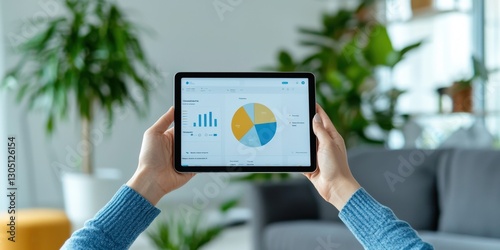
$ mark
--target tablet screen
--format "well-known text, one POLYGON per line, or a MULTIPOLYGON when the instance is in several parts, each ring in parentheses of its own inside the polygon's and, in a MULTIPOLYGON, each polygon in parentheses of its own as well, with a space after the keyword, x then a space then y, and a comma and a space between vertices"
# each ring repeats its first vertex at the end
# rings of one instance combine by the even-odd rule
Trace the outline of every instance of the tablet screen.
POLYGON ((311 74, 287 73, 207 73, 179 73, 176 82, 176 114, 180 119, 176 121, 176 143, 180 134, 180 141, 175 155, 182 170, 217 170, 212 167, 240 167, 241 171, 305 171, 305 168, 311 168, 314 153, 310 143, 315 143, 311 129, 311 101, 314 109, 314 102, 311 98, 311 88, 314 97, 314 79, 311 74))

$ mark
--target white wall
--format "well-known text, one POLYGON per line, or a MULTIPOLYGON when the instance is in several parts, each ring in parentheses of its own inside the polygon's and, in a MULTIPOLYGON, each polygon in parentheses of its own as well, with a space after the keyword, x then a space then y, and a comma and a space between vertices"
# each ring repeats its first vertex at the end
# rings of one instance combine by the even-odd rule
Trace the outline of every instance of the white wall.
MULTIPOLYGON (((179 71, 251 71, 274 62, 278 48, 298 48, 298 38, 296 30, 298 25, 313 26, 319 24, 319 14, 326 5, 326 1, 294 0, 278 0, 274 1, 256 0, 251 1, 221 0, 222 3, 233 3, 231 10, 219 16, 212 1, 178 0, 170 1, 153 0, 149 1, 122 1, 124 8, 128 10, 132 18, 153 29, 156 34, 152 36, 144 36, 142 40, 148 54, 167 77, 165 82, 160 84, 152 94, 150 111, 147 117, 139 118, 129 110, 125 110, 124 115, 116 120, 112 132, 96 148, 96 165, 100 167, 113 167, 121 169, 126 177, 130 176, 135 169, 143 131, 172 105, 172 75, 179 71)), ((67 124, 59 126, 56 133, 50 141, 44 134, 42 117, 36 114, 26 114, 23 108, 13 102, 12 98, 7 98, 10 108, 6 111, 10 119, 6 129, 7 133, 16 135, 22 143, 19 150, 23 196, 19 198, 22 206, 39 206, 62 207, 61 189, 57 174, 51 166, 56 162, 64 162, 69 153, 68 148, 75 148, 78 142, 79 124, 73 115, 67 124)), ((20 1, 2 1, 1 16, 4 26, 3 38, 14 33, 25 37, 30 32, 19 32, 19 24, 41 17, 43 13, 51 13, 55 11, 52 0, 40 0, 46 5, 40 5, 39 0, 22 0, 20 1)), ((212 178, 208 175, 199 175, 187 185, 170 196, 166 200, 182 200, 190 202, 196 189, 201 189, 212 178)), ((6 55, 7 67, 13 66, 15 56, 6 55)))

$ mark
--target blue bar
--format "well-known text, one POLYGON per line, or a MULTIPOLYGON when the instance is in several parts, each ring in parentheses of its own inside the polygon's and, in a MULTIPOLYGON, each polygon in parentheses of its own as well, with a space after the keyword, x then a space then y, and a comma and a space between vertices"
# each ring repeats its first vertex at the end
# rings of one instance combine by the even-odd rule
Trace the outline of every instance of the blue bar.
POLYGON ((214 126, 217 127, 217 119, 214 119, 214 126))
POLYGON ((204 114, 204 127, 207 127, 207 114, 204 114))
POLYGON ((212 112, 209 112, 209 126, 212 127, 212 112))
POLYGON ((196 123, 194 121, 193 126, 196 127, 196 123))
POLYGON ((198 126, 202 127, 200 126, 202 126, 201 119, 201 114, 199 114, 198 119, 198 126))

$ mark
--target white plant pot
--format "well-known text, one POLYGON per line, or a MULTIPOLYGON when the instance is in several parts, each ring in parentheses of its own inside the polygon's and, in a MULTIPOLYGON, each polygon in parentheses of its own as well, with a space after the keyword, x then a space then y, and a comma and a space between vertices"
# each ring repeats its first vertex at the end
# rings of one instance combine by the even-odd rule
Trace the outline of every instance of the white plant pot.
POLYGON ((123 183, 120 171, 116 169, 96 169, 93 175, 89 175, 80 173, 69 172, 63 173, 62 180, 65 208, 67 214, 72 224, 73 231, 74 230, 81 228, 86 220, 93 218, 96 213, 110 200, 123 183))

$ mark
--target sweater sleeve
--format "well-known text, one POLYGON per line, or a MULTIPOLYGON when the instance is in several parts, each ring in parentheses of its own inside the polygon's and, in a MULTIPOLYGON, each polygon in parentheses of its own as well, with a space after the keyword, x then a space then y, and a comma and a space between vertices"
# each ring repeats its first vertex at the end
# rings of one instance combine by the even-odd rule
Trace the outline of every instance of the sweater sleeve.
POLYGON ((128 249, 142 231, 144 231, 158 215, 160 211, 144 198, 128 186, 123 185, 109 202, 96 214, 94 218, 86 222, 83 228, 76 231, 72 235, 65 243, 61 249, 128 249))
POLYGON ((379 203, 362 188, 359 188, 353 195, 344 207, 339 214, 340 218, 360 242, 364 248, 369 250, 380 249, 388 249, 423 250, 434 249, 431 245, 425 242, 420 238, 415 230, 407 223, 397 218, 390 208, 384 206, 379 203))

